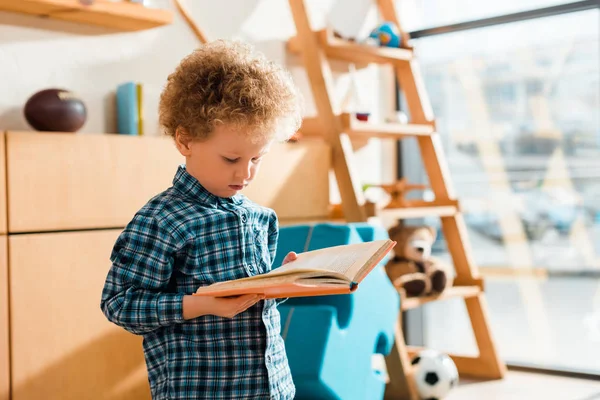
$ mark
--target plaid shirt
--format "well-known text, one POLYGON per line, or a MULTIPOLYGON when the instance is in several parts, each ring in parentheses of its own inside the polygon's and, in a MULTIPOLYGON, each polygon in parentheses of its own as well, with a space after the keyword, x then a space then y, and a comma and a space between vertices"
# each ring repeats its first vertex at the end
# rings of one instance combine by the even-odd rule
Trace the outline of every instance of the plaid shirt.
POLYGON ((275 254, 278 235, 277 216, 272 210, 258 206, 240 194, 230 198, 219 198, 209 192, 181 166, 177 171, 172 187, 152 199, 137 213, 118 238, 111 255, 112 267, 108 274, 102 294, 101 309, 109 320, 130 332, 144 336, 143 346, 153 400, 176 399, 293 399, 295 391, 280 330, 280 316, 275 300, 264 300, 231 319, 209 315, 185 321, 182 314, 183 295, 194 293, 198 287, 225 280, 241 278, 269 271, 275 254))

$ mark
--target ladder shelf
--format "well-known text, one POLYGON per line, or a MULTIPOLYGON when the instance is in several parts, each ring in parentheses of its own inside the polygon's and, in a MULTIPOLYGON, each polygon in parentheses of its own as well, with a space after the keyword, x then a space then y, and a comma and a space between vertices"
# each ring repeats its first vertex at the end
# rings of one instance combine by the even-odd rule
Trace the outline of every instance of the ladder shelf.
MULTIPOLYGON (((475 357, 452 355, 460 374, 497 380, 504 376, 506 367, 499 357, 491 332, 483 281, 472 259, 466 228, 457 197, 454 191, 440 138, 435 126, 435 120, 418 64, 408 40, 408 35, 401 28, 393 0, 376 0, 383 20, 394 22, 398 26, 402 40, 401 48, 375 47, 335 37, 331 30, 315 31, 311 26, 304 0, 288 0, 290 5, 297 33, 288 43, 288 51, 300 55, 307 73, 318 116, 305 119, 300 130, 300 140, 304 136, 321 137, 332 147, 332 164, 341 197, 341 205, 332 209, 331 219, 349 222, 365 222, 373 215, 396 219, 439 217, 444 235, 456 274, 453 287, 447 289, 442 294, 415 298, 407 297, 400 291, 402 312, 428 303, 453 298, 464 299, 479 352, 475 357), (354 152, 350 140, 372 137, 395 140, 415 137, 435 200, 428 202, 410 200, 379 210, 365 200, 361 183, 354 164, 354 152), (340 113, 333 96, 332 68, 330 61, 339 60, 357 65, 374 64, 391 65, 405 95, 411 119, 410 123, 383 123, 359 120, 356 115, 340 113)), ((411 359, 416 349, 406 346, 401 321, 401 311, 396 325, 394 351, 386 358, 390 379, 386 391, 386 398, 403 398, 418 400, 418 395, 412 373, 411 359)))

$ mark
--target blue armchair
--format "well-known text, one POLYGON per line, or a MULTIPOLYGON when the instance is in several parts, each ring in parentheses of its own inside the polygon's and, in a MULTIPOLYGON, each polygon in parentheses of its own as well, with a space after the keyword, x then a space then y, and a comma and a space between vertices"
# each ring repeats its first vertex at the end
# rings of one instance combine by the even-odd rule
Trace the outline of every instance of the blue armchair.
MULTIPOLYGON (((296 399, 325 400, 382 399, 385 391, 385 383, 383 371, 373 364, 374 357, 388 355, 393 345, 393 333, 400 306, 399 296, 386 275, 383 266, 388 259, 384 259, 363 281, 356 292, 351 294, 290 299, 280 305, 282 332, 297 393, 296 399)), ((364 223, 334 224, 300 225, 281 228, 278 248, 274 265, 280 265, 288 251, 302 252, 332 246, 388 238, 387 232, 383 229, 364 223)))

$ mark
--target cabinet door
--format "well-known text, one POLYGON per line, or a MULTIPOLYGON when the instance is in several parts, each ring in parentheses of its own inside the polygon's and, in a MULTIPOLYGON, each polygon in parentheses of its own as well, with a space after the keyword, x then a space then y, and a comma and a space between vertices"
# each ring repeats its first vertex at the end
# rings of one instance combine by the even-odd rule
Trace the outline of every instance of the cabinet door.
POLYGON ((177 166, 185 161, 169 138, 100 134, 74 134, 15 132, 7 132, 6 142, 9 226, 9 232, 32 232, 100 228, 116 228, 124 226, 131 218, 133 214, 147 202, 149 198, 171 186, 177 166))
MULTIPOLYGON (((119 228, 129 222, 134 213, 156 194, 170 187, 178 165, 185 162, 169 138, 86 134, 74 135, 49 133, 7 132, 6 138, 9 232, 19 233, 101 228, 119 228)), ((261 205, 275 209, 281 219, 326 218, 329 205, 329 172, 331 165, 331 149, 324 141, 316 139, 304 139, 298 143, 275 143, 267 156, 256 179, 244 192, 250 199, 261 205)), ((2 205, 2 197, 0 192, 0 214, 2 205)), ((0 215, 0 232, 3 219, 0 215)))
POLYGON ((7 202, 6 179, 6 159, 5 153, 6 135, 4 132, 0 132, 0 234, 4 234, 7 233, 7 202))
POLYGON ((100 309, 101 292, 110 264, 109 255, 119 230, 103 230, 99 231, 10 235, 8 241, 9 251, 10 289, 12 388, 13 400, 29 400, 34 399, 55 400, 128 400, 149 399, 150 395, 143 355, 141 337, 133 335, 107 321, 100 309))
POLYGON ((0 400, 9 400, 10 389, 9 344, 9 334, 8 281, 7 256, 7 237, 1 234, 0 239, 0 400))

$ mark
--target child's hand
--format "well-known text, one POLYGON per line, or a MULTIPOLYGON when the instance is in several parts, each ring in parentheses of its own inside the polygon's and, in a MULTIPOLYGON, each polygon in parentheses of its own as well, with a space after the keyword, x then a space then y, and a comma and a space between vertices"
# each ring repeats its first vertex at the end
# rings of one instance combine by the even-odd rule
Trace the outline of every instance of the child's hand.
POLYGON ((183 303, 183 316, 186 320, 195 318, 206 315, 213 315, 228 318, 232 318, 246 310, 264 298, 264 296, 251 294, 234 297, 220 297, 198 296, 184 296, 183 303))
POLYGON ((297 255, 296 253, 292 251, 287 254, 282 263, 282 265, 286 265, 285 264, 295 260, 297 259, 297 255))
POLYGON ((264 299, 264 296, 250 294, 230 298, 220 297, 216 297, 212 298, 214 305, 212 313, 214 315, 226 318, 232 318, 248 309, 261 300, 264 299))

